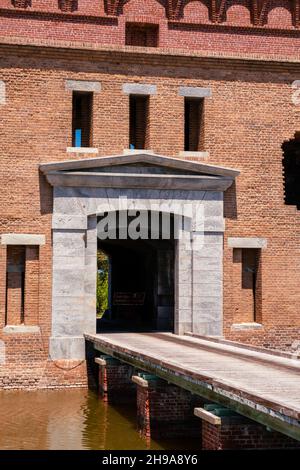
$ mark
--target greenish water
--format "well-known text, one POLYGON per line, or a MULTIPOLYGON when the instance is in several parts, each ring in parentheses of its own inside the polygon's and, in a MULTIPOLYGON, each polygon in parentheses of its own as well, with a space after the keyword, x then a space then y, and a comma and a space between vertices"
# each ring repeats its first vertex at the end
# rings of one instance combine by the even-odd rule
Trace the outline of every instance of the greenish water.
POLYGON ((134 406, 111 407, 107 405, 100 400, 95 392, 79 389, 70 390, 36 391, 0 391, 0 449, 49 450, 124 450, 169 449, 174 450, 199 449, 199 443, 195 440, 166 440, 146 442, 140 437, 136 427, 136 415, 134 406))

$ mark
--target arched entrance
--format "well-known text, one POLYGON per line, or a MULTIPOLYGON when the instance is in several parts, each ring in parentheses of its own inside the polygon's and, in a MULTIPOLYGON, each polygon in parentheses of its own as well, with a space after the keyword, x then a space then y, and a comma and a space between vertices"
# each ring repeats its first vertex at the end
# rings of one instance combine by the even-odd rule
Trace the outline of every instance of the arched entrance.
POLYGON ((223 292, 222 288, 224 219, 223 214, 223 194, 232 184, 238 174, 237 170, 156 155, 141 153, 72 161, 41 165, 40 168, 53 188, 53 216, 52 220, 53 270, 52 328, 50 342, 50 354, 53 359, 80 359, 85 357, 84 333, 96 334, 96 290, 98 241, 113 261, 111 299, 115 294, 115 305, 111 304, 108 320, 127 327, 165 329, 180 335, 190 331, 203 335, 222 335, 223 292), (97 234, 98 218, 107 212, 121 211, 125 201, 128 211, 145 209, 162 213, 182 215, 190 221, 181 231, 184 236, 176 239, 160 237, 119 239, 105 241, 97 234), (141 293, 145 293, 145 304, 139 315, 134 309, 135 305, 124 305, 128 299, 141 299, 141 293))
MULTIPOLYGON (((174 275, 175 249, 174 226, 174 215, 165 214, 170 230, 163 232, 163 214, 157 214, 158 227, 151 227, 150 218, 146 216, 147 228, 140 222, 138 230, 141 236, 137 239, 131 239, 127 229, 127 238, 120 234, 117 225, 115 230, 98 233, 97 249, 107 255, 109 262, 108 287, 108 308, 97 322, 97 331, 102 331, 114 329, 123 329, 133 331, 147 331, 151 330, 174 331, 174 275)), ((115 212, 116 224, 121 214, 115 212)), ((101 227, 101 217, 98 217, 98 227, 101 227)), ((133 217, 128 217, 128 224, 133 221, 133 217)))

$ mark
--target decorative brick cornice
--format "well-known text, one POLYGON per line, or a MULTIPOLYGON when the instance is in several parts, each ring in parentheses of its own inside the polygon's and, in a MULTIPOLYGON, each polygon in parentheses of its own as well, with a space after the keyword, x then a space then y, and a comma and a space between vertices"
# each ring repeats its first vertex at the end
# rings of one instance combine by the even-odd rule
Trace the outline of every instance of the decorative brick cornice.
MULTIPOLYGON (((249 22, 249 26, 253 25, 259 27, 267 26, 268 22, 268 15, 271 10, 277 6, 269 0, 248 0, 248 6, 251 18, 249 22)), ((200 0, 208 9, 210 23, 221 24, 226 22, 227 11, 231 6, 241 4, 239 0, 234 0, 229 3, 228 0, 200 0)), ((156 2, 165 8, 165 17, 170 21, 185 21, 185 7, 194 0, 156 0, 156 2)), ((57 10, 66 13, 71 13, 76 12, 80 15, 90 17, 91 15, 85 11, 84 5, 77 0, 56 0, 57 10)), ((104 8, 106 16, 113 17, 117 17, 123 15, 123 8, 126 3, 130 3, 131 0, 104 0, 104 8)), ((290 27, 300 28, 300 0, 284 0, 286 7, 292 14, 292 21, 290 27)), ((11 5, 17 9, 24 10, 31 6, 30 11, 47 14, 47 10, 35 10, 35 8, 41 0, 11 0, 11 5)), ((93 16, 97 15, 93 9, 93 16)), ((51 11, 52 15, 56 11, 51 11)), ((197 19, 194 24, 198 24, 197 19)), ((279 6, 283 7, 284 3, 279 6)), ((281 29, 278 25, 277 29, 281 29)))
POLYGON ((178 67, 187 66, 191 67, 208 66, 218 68, 225 65, 235 67, 254 70, 256 69, 281 73, 284 71, 299 73, 300 69, 300 59, 293 57, 279 56, 273 57, 269 57, 263 54, 252 54, 238 53, 236 54, 207 52, 203 51, 192 51, 158 48, 160 49, 142 47, 134 48, 127 46, 118 47, 112 46, 95 46, 95 44, 31 39, 0 37, 0 52, 2 56, 15 54, 19 56, 29 57, 40 56, 58 59, 67 57, 70 59, 87 61, 87 53, 90 60, 101 60, 105 62, 115 62, 119 64, 126 60, 127 67, 131 64, 136 65, 140 60, 143 64, 168 65, 178 67))
POLYGON ((300 26, 300 0, 292 0, 293 2, 293 23, 296 28, 299 28, 300 26))

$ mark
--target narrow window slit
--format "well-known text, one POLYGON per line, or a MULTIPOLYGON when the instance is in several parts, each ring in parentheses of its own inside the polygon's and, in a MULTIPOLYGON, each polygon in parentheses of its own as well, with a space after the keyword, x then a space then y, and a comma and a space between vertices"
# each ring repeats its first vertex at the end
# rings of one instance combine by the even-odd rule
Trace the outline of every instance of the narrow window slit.
POLYGON ((92 122, 93 100, 93 92, 81 92, 73 91, 73 111, 72 134, 72 147, 92 147, 92 122))

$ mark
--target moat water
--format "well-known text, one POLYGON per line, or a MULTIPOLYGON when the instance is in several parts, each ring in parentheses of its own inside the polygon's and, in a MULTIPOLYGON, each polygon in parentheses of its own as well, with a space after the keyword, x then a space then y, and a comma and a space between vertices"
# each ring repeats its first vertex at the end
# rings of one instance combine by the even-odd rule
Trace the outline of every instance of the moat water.
POLYGON ((145 450, 149 449, 158 450, 175 450, 200 449, 200 430, 198 443, 195 439, 181 440, 165 440, 146 442, 139 434, 136 427, 136 411, 134 406, 108 406, 100 400, 95 392, 79 389, 70 390, 24 391, 0 391, 0 449, 41 450, 145 450))

